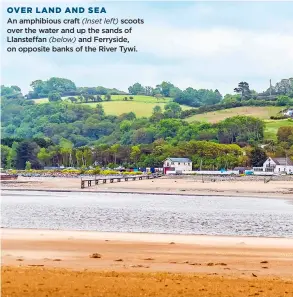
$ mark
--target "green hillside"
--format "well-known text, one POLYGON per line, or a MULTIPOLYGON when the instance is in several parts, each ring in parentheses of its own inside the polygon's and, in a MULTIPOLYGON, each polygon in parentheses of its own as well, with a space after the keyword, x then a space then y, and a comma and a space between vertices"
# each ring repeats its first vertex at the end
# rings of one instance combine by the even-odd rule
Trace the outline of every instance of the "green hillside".
POLYGON ((268 106, 261 107, 251 106, 239 107, 227 109, 204 113, 205 114, 200 114, 189 117, 185 120, 189 121, 187 122, 202 121, 214 123, 221 121, 229 117, 238 116, 238 115, 253 116, 262 119, 267 120, 265 119, 270 119, 270 116, 274 116, 275 115, 283 109, 282 107, 268 106))

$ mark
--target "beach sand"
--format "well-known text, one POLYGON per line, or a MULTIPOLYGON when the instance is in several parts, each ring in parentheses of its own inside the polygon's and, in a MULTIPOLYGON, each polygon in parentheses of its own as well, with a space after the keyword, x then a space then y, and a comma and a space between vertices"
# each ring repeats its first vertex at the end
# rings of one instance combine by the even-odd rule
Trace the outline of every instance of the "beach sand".
POLYGON ((265 184, 263 179, 257 179, 248 180, 244 178, 240 179, 223 180, 215 182, 211 182, 211 177, 205 177, 204 182, 199 178, 173 178, 164 177, 156 179, 131 181, 125 182, 101 184, 87 188, 81 190, 81 183, 80 178, 70 178, 30 177, 19 177, 18 181, 13 181, 1 182, 2 189, 19 190, 71 191, 110 192, 116 192, 120 193, 124 192, 131 193, 167 194, 188 195, 211 195, 215 196, 220 195, 226 196, 257 197, 261 197, 284 198, 293 199, 293 180, 288 181, 273 180, 265 184))
POLYGON ((65 231, 43 230, 2 229, 2 296, 57 296, 202 296, 226 297, 263 296, 293 296, 293 276, 292 272, 293 254, 293 239, 271 238, 173 235, 159 234, 114 233, 103 233, 83 231, 65 231), (99 254, 96 259, 90 257, 95 253, 99 254))

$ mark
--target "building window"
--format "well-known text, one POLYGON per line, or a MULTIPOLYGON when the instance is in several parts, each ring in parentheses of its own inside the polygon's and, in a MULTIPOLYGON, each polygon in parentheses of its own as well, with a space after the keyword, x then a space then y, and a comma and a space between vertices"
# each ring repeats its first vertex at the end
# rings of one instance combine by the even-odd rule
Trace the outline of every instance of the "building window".
POLYGON ((174 162, 170 163, 173 165, 174 165, 174 162))
POLYGON ((178 162, 178 165, 180 165, 180 162, 178 162))
POLYGON ((167 166, 169 166, 169 163, 167 163, 167 166))
POLYGON ((190 163, 188 163, 188 166, 190 166, 190 163))

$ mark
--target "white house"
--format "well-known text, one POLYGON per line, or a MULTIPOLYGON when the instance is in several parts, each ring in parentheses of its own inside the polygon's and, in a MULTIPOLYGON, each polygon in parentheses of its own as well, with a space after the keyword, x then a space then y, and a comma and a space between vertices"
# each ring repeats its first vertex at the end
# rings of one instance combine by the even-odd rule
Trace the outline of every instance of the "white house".
POLYGON ((263 172, 268 173, 273 173, 275 174, 287 172, 285 173, 289 174, 293 174, 293 161, 289 158, 272 158, 270 157, 264 162, 263 167, 254 167, 253 169, 255 173, 259 172, 259 173, 263 172))
POLYGON ((293 117, 293 110, 292 109, 288 109, 285 113, 284 111, 284 115, 286 116, 293 117))
POLYGON ((163 168, 164 174, 166 174, 168 170, 169 171, 174 171, 177 173, 181 173, 187 171, 192 171, 192 161, 188 158, 168 158, 164 161, 163 168))

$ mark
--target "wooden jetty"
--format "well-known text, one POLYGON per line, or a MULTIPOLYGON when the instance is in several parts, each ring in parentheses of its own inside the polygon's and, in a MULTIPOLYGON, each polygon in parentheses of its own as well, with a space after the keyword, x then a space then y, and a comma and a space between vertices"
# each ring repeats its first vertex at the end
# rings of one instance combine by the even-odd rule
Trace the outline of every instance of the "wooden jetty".
POLYGON ((147 179, 152 179, 162 177, 162 174, 160 173, 153 173, 155 174, 141 175, 126 176, 120 175, 122 176, 108 177, 98 177, 96 176, 91 178, 89 177, 81 178, 81 189, 84 189, 86 186, 89 187, 100 184, 105 184, 109 181, 110 183, 114 183, 114 181, 118 182, 125 181, 125 182, 130 181, 140 180, 147 179))

